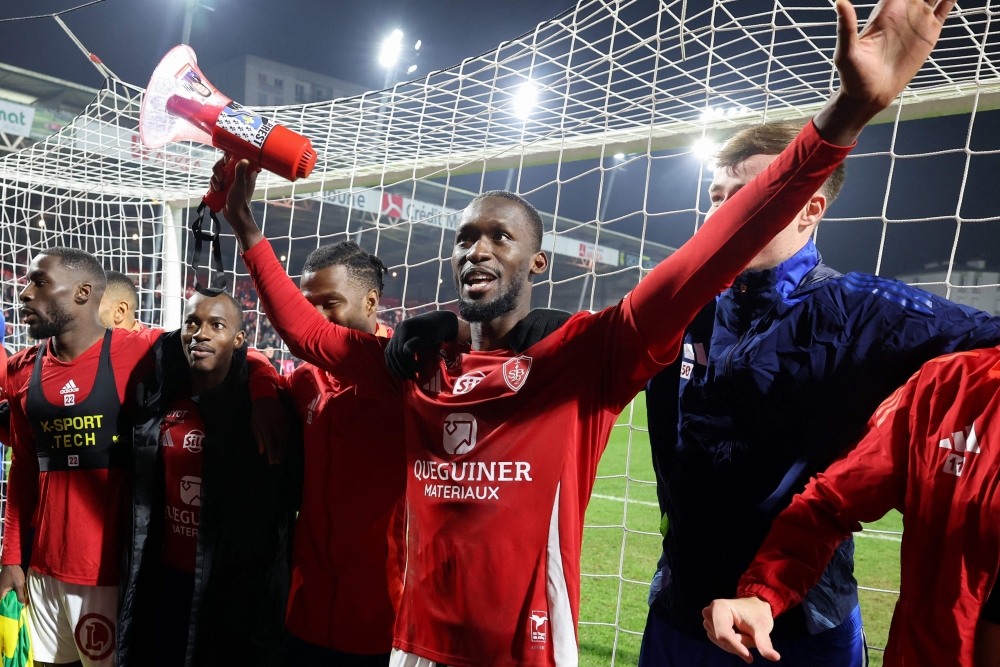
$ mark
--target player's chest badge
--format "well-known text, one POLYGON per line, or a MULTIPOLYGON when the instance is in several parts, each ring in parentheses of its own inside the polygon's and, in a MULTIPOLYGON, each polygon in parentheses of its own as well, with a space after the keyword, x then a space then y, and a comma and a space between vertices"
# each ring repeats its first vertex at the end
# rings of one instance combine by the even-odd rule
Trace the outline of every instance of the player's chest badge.
POLYGON ((522 355, 510 359, 504 363, 502 368, 504 380, 509 388, 515 392, 519 391, 526 381, 531 367, 532 361, 531 357, 522 355))

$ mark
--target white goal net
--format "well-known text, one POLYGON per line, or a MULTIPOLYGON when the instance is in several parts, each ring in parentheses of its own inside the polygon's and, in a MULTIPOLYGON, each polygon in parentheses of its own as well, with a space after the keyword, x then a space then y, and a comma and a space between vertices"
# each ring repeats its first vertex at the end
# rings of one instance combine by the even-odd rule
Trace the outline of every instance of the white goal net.
MULTIPOLYGON (((543 213, 551 270, 534 285, 533 304, 575 311, 610 306, 695 232, 707 209, 705 149, 742 127, 773 120, 806 119, 838 86, 834 67, 835 13, 829 0, 581 0, 576 7, 514 40, 425 77, 353 98, 258 110, 311 139, 320 156, 312 176, 293 184, 265 173, 258 181, 256 216, 291 275, 296 277, 308 252, 322 244, 353 238, 389 265, 382 317, 389 323, 428 309, 456 306, 449 259, 457 213, 480 191, 505 188, 521 193, 543 213)), ((1000 143, 995 107, 1000 99, 1000 17, 990 0, 959 2, 932 57, 896 104, 879 117, 849 161, 847 186, 818 232, 817 242, 828 262, 842 271, 862 270, 900 278, 997 313, 1000 251, 994 178, 1000 143)), ((49 244, 73 245, 95 253, 110 268, 132 275, 140 288, 140 320, 167 329, 180 326, 182 299, 193 287, 188 228, 218 154, 202 145, 175 144, 150 152, 140 146, 137 128, 142 89, 112 78, 86 111, 56 135, 0 160, 0 304, 7 319, 6 346, 15 350, 29 344, 17 312, 17 293, 30 257, 49 244)), ((660 549, 659 516, 641 396, 623 416, 601 465, 585 531, 580 642, 584 665, 635 664, 647 609, 646 594, 660 549)), ((859 540, 859 577, 869 620, 894 605, 899 533, 890 525, 878 540, 859 540)), ((248 308, 251 341, 294 365, 257 305, 251 284, 228 236, 223 245, 230 286, 248 308)), ((888 619, 869 621, 872 646, 884 645, 888 619)), ((862 21, 874 3, 858 3, 862 21)))

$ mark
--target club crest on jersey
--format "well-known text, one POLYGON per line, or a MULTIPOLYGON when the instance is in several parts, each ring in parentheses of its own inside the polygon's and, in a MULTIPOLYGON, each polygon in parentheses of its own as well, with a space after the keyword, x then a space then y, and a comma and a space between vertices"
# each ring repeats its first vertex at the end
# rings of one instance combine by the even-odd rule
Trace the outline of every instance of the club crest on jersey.
POLYGON ((183 448, 193 453, 199 453, 202 449, 202 444, 205 434, 201 431, 195 429, 186 434, 183 441, 183 448))
POLYGON ((186 504, 194 506, 200 506, 200 492, 201 478, 194 476, 184 476, 180 481, 180 496, 182 501, 186 504))
POLYGON ((546 639, 548 617, 546 611, 531 610, 529 618, 531 642, 536 643, 544 643, 546 639))
POLYGON ((453 395, 462 395, 470 392, 487 376, 481 371, 473 371, 459 377, 456 381, 452 391, 453 395))
POLYGON ((508 387, 516 393, 524 384, 528 376, 532 362, 532 357, 522 355, 510 359, 503 364, 502 370, 504 379, 508 387))
POLYGON ((443 426, 443 447, 448 454, 461 455, 470 451, 476 446, 477 424, 475 417, 468 413, 452 413, 445 418, 443 426))

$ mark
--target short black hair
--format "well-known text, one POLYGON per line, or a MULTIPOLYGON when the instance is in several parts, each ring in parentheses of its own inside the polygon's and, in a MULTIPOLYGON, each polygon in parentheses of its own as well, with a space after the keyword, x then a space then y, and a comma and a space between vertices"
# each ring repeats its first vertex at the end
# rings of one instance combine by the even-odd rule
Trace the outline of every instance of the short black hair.
POLYGON ((536 242, 536 250, 541 250, 543 237, 544 233, 543 222, 537 209, 523 197, 515 193, 504 190, 491 190, 483 193, 474 198, 470 205, 478 202, 488 197, 494 197, 501 198, 518 203, 525 211, 532 226, 536 242))
POLYGON ((39 254, 58 257, 62 265, 71 270, 81 272, 95 282, 94 286, 102 291, 106 288, 107 282, 106 274, 101 264, 95 256, 83 250, 61 246, 53 246, 42 250, 39 254))
POLYGON ((127 301, 133 311, 138 310, 138 295, 136 287, 131 278, 120 272, 111 270, 105 272, 106 276, 106 285, 105 294, 109 293, 119 297, 123 300, 127 301))
POLYGON ((356 242, 345 240, 337 243, 320 247, 311 252, 307 258, 303 267, 303 273, 313 273, 334 266, 345 266, 352 280, 366 290, 376 289, 379 296, 383 294, 384 286, 383 276, 389 271, 382 260, 375 255, 367 252, 356 242))
POLYGON ((204 288, 197 291, 189 297, 185 305, 185 316, 187 305, 190 300, 200 295, 209 298, 222 298, 228 301, 233 307, 236 312, 237 318, 236 326, 238 331, 244 329, 244 309, 241 303, 232 295, 226 291, 212 288, 204 288))

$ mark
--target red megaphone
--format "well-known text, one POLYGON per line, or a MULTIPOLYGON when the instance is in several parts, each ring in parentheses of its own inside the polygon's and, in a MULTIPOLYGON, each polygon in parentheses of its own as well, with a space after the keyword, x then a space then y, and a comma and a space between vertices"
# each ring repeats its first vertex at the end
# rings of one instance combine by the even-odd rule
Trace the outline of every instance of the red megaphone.
POLYGON ((194 51, 188 45, 179 45, 167 53, 156 68, 147 87, 140 113, 140 138, 145 148, 159 148, 171 141, 193 141, 214 146, 233 156, 226 169, 225 188, 222 192, 209 191, 204 197, 205 203, 214 211, 219 212, 225 205, 226 193, 234 178, 236 161, 247 158, 254 169, 265 169, 292 181, 309 176, 316 163, 317 155, 309 139, 269 119, 241 106, 219 92, 200 71, 194 51))

